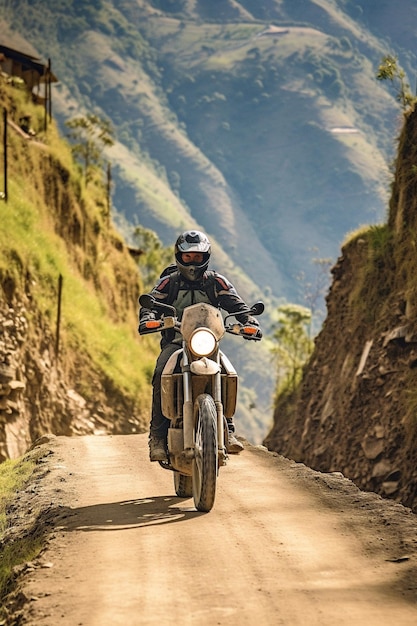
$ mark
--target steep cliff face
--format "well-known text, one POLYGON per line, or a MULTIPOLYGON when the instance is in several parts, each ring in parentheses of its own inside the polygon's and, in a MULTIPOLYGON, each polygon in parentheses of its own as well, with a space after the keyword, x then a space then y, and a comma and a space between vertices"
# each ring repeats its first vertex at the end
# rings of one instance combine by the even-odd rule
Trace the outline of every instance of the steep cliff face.
MULTIPOLYGON (((137 344, 137 299, 141 289, 139 272, 124 241, 111 225, 100 173, 87 187, 71 157, 68 147, 62 142, 52 123, 48 132, 30 140, 16 125, 22 110, 32 106, 21 92, 11 87, 2 79, 0 83, 0 100, 7 113, 9 200, 1 203, 0 242, 0 461, 23 453, 32 441, 47 432, 64 435, 84 433, 121 433, 140 432, 146 429, 149 410, 150 389, 147 359, 153 363, 153 346, 137 344), (59 278, 63 274, 62 314, 58 333, 59 278), (97 329, 93 336, 91 329, 95 325, 97 329)), ((42 111, 33 107, 33 115, 42 115, 42 111)))
POLYGON ((361 488, 374 491, 397 500, 417 511, 417 260, 417 112, 406 115, 400 141, 387 225, 371 227, 355 235, 342 249, 342 254, 333 269, 333 281, 327 300, 328 313, 296 397, 282 402, 276 407, 273 427, 265 442, 268 447, 321 471, 341 471, 361 488))

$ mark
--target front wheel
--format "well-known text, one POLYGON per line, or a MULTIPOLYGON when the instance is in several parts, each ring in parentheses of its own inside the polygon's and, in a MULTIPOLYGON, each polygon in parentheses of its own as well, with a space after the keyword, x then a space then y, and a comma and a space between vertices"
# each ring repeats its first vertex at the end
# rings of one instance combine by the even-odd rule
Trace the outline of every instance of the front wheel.
POLYGON ((202 394, 196 399, 194 408, 195 418, 195 452, 192 470, 192 480, 194 504, 197 510, 203 512, 209 512, 213 507, 215 498, 218 469, 217 440, 217 415, 215 403, 211 396, 207 394, 202 394))

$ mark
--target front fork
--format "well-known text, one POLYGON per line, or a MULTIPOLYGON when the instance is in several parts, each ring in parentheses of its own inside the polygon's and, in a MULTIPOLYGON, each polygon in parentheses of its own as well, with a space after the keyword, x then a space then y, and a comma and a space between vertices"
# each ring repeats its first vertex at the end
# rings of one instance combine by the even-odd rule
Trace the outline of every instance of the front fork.
POLYGON ((184 452, 186 457, 193 458, 195 442, 194 433, 194 410, 192 398, 192 387, 191 374, 187 352, 184 345, 182 360, 183 386, 183 419, 184 441, 184 452))
POLYGON ((217 431, 218 453, 219 465, 225 465, 227 457, 224 438, 224 416, 222 399, 221 388, 221 370, 214 377, 213 393, 217 416, 217 431))
MULTIPOLYGON (((184 453, 186 457, 193 458, 195 442, 194 433, 194 409, 192 397, 192 387, 191 374, 187 352, 184 346, 182 366, 183 380, 183 418, 184 440, 184 453)), ((221 370, 214 375, 213 388, 213 399, 215 404, 217 417, 217 441, 219 465, 225 465, 227 457, 224 436, 224 417, 221 390, 221 370)))

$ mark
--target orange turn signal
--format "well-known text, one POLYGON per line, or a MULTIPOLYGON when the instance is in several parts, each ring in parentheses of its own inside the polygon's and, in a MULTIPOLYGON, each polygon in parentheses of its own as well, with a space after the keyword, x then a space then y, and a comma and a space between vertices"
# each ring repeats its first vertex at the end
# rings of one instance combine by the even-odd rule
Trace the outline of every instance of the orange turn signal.
POLYGON ((251 335, 256 334, 258 329, 255 327, 245 327, 244 330, 244 334, 249 334, 251 335))
POLYGON ((146 328, 159 328, 161 325, 161 321, 159 320, 150 320, 145 323, 146 328))

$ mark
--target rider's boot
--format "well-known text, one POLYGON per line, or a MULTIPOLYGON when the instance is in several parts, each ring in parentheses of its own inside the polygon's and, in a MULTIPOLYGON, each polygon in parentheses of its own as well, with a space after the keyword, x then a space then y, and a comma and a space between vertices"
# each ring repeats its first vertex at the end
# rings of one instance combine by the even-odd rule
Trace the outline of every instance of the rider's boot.
POLYGON ((233 422, 230 418, 227 419, 228 431, 228 440, 226 443, 226 449, 229 454, 239 454, 244 448, 243 444, 236 438, 235 434, 235 427, 233 422))
POLYGON ((150 461, 167 461, 166 442, 164 438, 159 438, 153 435, 149 437, 149 447, 150 461))

